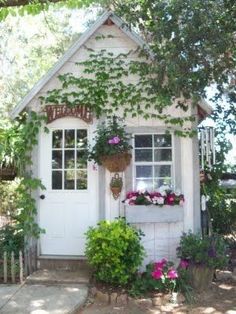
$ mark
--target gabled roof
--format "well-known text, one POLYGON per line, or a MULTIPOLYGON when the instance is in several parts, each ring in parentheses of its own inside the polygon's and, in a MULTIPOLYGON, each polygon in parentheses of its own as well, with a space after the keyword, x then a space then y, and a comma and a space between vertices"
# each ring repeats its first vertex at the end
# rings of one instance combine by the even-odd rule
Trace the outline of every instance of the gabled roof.
MULTIPOLYGON (((22 100, 12 111, 10 115, 12 119, 16 118, 25 108, 40 91, 53 77, 71 57, 75 54, 78 49, 82 47, 85 43, 98 29, 101 26, 109 19, 132 40, 139 46, 144 49, 148 52, 151 58, 154 56, 148 45, 140 36, 129 28, 126 23, 113 12, 111 11, 105 11, 91 27, 80 36, 80 37, 66 52, 50 70, 39 80, 29 92, 22 100)), ((202 100, 199 104, 202 113, 202 117, 211 114, 212 109, 206 101, 202 100)))
POLYGON ((105 11, 91 27, 80 36, 80 37, 67 51, 49 71, 38 81, 30 91, 23 99, 13 110, 10 115, 13 119, 20 113, 24 110, 24 109, 37 94, 50 80, 61 68, 76 52, 98 29, 101 26, 109 19, 119 28, 131 39, 139 46, 149 51, 151 56, 151 52, 146 44, 140 36, 131 30, 129 28, 125 22, 117 16, 114 12, 110 11, 105 11))

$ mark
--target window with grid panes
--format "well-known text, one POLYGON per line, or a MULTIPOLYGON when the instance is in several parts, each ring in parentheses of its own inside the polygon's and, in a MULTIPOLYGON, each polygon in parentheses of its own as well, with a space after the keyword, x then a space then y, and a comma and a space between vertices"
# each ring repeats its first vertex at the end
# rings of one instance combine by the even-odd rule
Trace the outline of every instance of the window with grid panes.
POLYGON ((52 131, 52 190, 87 190, 87 162, 86 158, 87 138, 87 129, 60 129, 52 131))
POLYGON ((172 135, 170 134, 135 134, 134 137, 134 180, 135 190, 143 190, 145 189, 149 191, 156 190, 161 186, 165 184, 172 185, 173 183, 173 158, 172 135))

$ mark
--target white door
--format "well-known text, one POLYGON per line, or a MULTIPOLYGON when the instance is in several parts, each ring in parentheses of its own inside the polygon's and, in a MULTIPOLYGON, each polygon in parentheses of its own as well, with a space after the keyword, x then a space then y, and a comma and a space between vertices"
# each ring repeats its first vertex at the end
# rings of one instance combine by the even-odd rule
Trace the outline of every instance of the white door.
POLYGON ((45 229, 45 234, 42 234, 40 240, 40 250, 42 255, 84 255, 85 241, 84 233, 87 231, 89 226, 95 225, 98 221, 98 186, 97 181, 98 177, 97 173, 92 164, 85 159, 85 150, 93 135, 94 125, 89 125, 79 119, 69 118, 64 118, 55 121, 48 125, 49 133, 41 132, 40 139, 40 156, 39 167, 40 177, 47 190, 41 192, 39 203, 39 223, 41 228, 45 229))

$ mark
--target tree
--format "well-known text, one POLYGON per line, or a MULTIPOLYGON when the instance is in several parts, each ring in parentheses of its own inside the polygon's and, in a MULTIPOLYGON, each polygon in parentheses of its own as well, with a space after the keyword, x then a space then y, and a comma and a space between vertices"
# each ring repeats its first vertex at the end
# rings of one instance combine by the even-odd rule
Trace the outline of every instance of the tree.
POLYGON ((69 25, 72 11, 64 9, 63 12, 59 10, 51 10, 44 12, 37 16, 13 17, 9 16, 5 21, 1 23, 0 34, 0 48, 1 52, 0 57, 0 84, 1 88, 0 101, 0 110, 1 118, 6 117, 13 108, 25 95, 34 84, 43 76, 65 51, 71 43, 72 43, 80 36, 69 25))

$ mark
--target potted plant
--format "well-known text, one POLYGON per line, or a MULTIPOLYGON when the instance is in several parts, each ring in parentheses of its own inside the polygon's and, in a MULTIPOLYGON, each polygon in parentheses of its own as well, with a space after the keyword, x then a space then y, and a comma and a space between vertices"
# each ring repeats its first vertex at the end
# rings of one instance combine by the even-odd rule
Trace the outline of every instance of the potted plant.
POLYGON ((112 178, 110 184, 110 188, 113 196, 115 200, 119 197, 123 186, 123 182, 121 177, 120 177, 118 173, 116 173, 112 178))
POLYGON ((184 233, 181 238, 179 247, 177 249, 177 256, 188 263, 188 269, 192 286, 194 288, 199 291, 202 291, 208 287, 212 281, 214 273, 216 268, 221 269, 225 267, 228 262, 227 251, 227 247, 224 239, 220 236, 215 234, 211 236, 206 236, 202 237, 201 235, 190 232, 188 234, 184 233))
POLYGON ((124 171, 129 164, 131 160, 131 155, 129 152, 132 147, 129 143, 131 137, 125 130, 125 128, 120 119, 114 116, 113 118, 101 124, 96 131, 95 141, 95 145, 90 149, 88 156, 88 160, 94 160, 97 164, 102 165, 106 168, 111 172, 120 172, 124 171))

